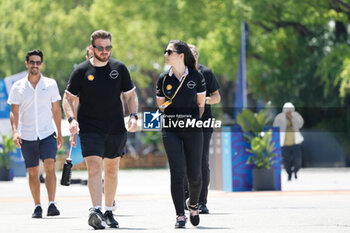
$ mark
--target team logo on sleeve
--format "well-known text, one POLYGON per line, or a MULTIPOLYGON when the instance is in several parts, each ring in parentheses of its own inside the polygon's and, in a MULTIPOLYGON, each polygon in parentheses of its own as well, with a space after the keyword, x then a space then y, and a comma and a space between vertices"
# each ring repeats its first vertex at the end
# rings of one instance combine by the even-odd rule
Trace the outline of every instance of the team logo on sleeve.
POLYGON ((89 81, 93 81, 94 80, 94 76, 92 75, 90 75, 87 77, 89 81))
POLYGON ((172 85, 168 84, 166 87, 166 90, 171 90, 172 89, 172 85))
POLYGON ((193 81, 189 81, 187 84, 187 86, 189 89, 193 89, 196 85, 197 84, 193 81))
POLYGON ((119 75, 119 72, 116 70, 112 70, 110 74, 109 74, 112 79, 116 79, 119 75))

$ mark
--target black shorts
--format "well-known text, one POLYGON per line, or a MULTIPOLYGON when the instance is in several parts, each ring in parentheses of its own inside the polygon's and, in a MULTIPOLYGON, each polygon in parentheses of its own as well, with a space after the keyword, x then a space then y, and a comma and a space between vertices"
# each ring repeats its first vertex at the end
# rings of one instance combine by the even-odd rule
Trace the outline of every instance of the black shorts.
POLYGON ((104 134, 88 132, 86 133, 80 133, 80 140, 83 157, 86 157, 95 155, 99 156, 103 158, 114 158, 123 156, 127 138, 127 133, 117 134, 104 134))
POLYGON ((53 134, 41 140, 39 139, 32 141, 24 140, 22 139, 21 149, 22 155, 24 159, 26 168, 35 167, 39 165, 39 159, 43 160, 48 159, 56 159, 57 146, 57 142, 55 137, 55 133, 53 133, 53 134))

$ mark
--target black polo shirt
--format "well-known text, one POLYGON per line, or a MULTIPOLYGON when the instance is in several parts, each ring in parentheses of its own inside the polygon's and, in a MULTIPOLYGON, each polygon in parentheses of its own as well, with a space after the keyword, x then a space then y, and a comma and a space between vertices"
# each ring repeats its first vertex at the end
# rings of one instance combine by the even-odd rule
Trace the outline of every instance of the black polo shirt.
MULTIPOLYGON (((211 70, 207 67, 203 65, 199 64, 198 67, 199 72, 204 76, 206 84, 206 96, 209 97, 210 97, 213 92, 217 91, 220 87, 214 75, 211 70)), ((206 104, 205 105, 205 110, 202 117, 203 120, 208 120, 206 119, 212 118, 211 107, 210 105, 206 104)))
POLYGON ((70 93, 79 97, 80 102, 78 110, 78 120, 81 133, 82 132, 96 132, 113 134, 126 132, 124 121, 123 110, 120 98, 121 92, 127 92, 133 89, 134 85, 131 79, 127 68, 121 61, 111 58, 110 58, 106 66, 100 67, 93 66, 89 60, 85 61, 78 65, 72 73, 66 89, 70 93))
MULTIPOLYGON (((205 79, 197 70, 192 68, 188 67, 188 74, 182 86, 175 97, 172 101, 172 104, 167 107, 164 112, 167 115, 173 115, 177 118, 176 116, 181 115, 187 115, 197 119, 199 118, 199 110, 197 100, 197 93, 200 93, 206 91, 205 79)), ((169 99, 165 96, 172 97, 176 91, 182 80, 178 80, 175 75, 169 76, 169 71, 162 73, 159 77, 157 84, 157 93, 156 93, 158 97, 165 97, 167 101, 169 99), (164 77, 165 78, 164 85, 163 83, 164 77)))

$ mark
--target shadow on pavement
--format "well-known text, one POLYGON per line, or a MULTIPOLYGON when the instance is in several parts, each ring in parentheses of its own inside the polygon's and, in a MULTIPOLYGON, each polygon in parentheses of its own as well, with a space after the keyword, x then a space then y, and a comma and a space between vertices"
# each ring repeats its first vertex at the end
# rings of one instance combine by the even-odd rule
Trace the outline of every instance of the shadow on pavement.
MULTIPOLYGON (((122 230, 135 230, 133 231, 137 230, 135 231, 148 230, 160 230, 160 228, 129 228, 127 227, 123 228, 125 227, 121 227, 117 229, 122 230)), ((104 230, 115 230, 115 228, 107 228, 104 230)))
POLYGON ((49 219, 53 220, 60 219, 77 219, 82 217, 65 216, 66 217, 60 216, 56 217, 58 216, 53 216, 51 217, 44 217, 41 219, 49 219))
MULTIPOLYGON (((213 213, 211 211, 209 215, 232 215, 232 213, 213 213)), ((200 214, 200 216, 206 215, 204 214, 200 214)))
POLYGON ((120 214, 112 214, 116 217, 132 217, 143 216, 141 215, 134 215, 120 214))
POLYGON ((210 230, 223 230, 228 229, 232 229, 234 228, 226 227, 211 227, 200 226, 196 227, 197 229, 210 230))

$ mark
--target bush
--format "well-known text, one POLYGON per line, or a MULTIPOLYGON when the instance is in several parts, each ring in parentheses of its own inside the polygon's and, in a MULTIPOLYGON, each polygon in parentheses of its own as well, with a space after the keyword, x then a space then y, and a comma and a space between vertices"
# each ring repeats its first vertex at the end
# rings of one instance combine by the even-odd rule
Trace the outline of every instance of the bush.
POLYGON ((0 167, 5 167, 6 169, 10 169, 10 168, 13 164, 12 158, 10 156, 11 153, 15 151, 15 146, 12 140, 12 136, 10 135, 3 135, 2 138, 2 144, 0 148, 0 167))
POLYGON ((247 164, 255 164, 256 168, 263 169, 270 169, 274 163, 273 158, 277 155, 272 152, 275 148, 275 143, 272 143, 272 131, 270 130, 267 132, 263 132, 264 127, 267 126, 272 117, 273 116, 269 115, 267 109, 262 110, 257 114, 253 113, 251 110, 245 109, 241 113, 237 115, 237 122, 242 128, 245 139, 250 145, 252 149, 246 149, 246 151, 253 154, 247 159, 247 164))

